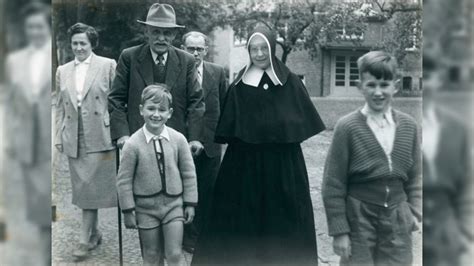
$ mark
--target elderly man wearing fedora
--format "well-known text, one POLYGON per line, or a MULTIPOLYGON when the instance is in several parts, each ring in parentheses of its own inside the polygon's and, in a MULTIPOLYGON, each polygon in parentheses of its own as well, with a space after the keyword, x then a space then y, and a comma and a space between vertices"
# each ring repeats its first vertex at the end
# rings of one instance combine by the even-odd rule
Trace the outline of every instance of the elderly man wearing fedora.
POLYGON ((202 123, 202 118, 205 110, 202 89, 198 79, 193 56, 172 46, 172 42, 177 34, 178 28, 185 28, 176 24, 175 11, 171 5, 154 3, 150 8, 147 15, 146 21, 137 21, 146 26, 145 34, 148 39, 146 43, 123 50, 120 56, 116 70, 116 74, 109 97, 109 107, 112 139, 117 141, 117 145, 121 148, 125 143, 131 134, 143 126, 144 121, 139 112, 140 97, 143 90, 147 85, 160 83, 166 85, 172 93, 173 116, 168 120, 166 125, 180 132, 187 138, 191 151, 195 154, 202 152, 203 146, 199 139, 202 123))

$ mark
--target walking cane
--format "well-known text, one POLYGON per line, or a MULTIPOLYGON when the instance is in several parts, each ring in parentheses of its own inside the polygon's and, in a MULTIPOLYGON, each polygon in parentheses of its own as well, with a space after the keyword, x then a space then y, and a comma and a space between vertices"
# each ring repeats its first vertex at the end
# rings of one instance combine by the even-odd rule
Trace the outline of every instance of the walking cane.
MULTIPOLYGON (((122 239, 122 224, 121 211, 120 204, 117 197, 117 203, 118 209, 117 207, 118 223, 118 227, 119 247, 119 254, 120 266, 123 266, 123 258, 122 239)), ((120 164, 120 149, 117 144, 116 147, 116 172, 118 175, 118 171, 120 164)))

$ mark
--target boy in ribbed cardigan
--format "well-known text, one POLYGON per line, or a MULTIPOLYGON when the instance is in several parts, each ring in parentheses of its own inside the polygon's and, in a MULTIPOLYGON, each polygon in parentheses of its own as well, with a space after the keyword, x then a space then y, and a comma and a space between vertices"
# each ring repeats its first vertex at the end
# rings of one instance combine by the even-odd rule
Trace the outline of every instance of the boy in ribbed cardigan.
POLYGON ((144 127, 133 134, 125 144, 117 178, 117 184, 120 206, 124 215, 124 221, 127 228, 138 228, 141 245, 143 261, 145 265, 154 265, 158 263, 162 255, 160 245, 164 245, 164 252, 168 265, 184 265, 184 258, 182 252, 183 222, 187 224, 193 221, 194 213, 194 208, 197 204, 197 185, 195 168, 192 156, 186 138, 179 132, 164 125, 172 115, 172 97, 169 91, 162 85, 150 85, 143 90, 141 98, 140 113, 143 117, 145 122, 144 127), (164 238, 164 243, 160 243, 160 230, 162 230, 164 238))
POLYGON ((392 97, 397 91, 397 63, 391 55, 380 51, 372 51, 358 59, 359 79, 358 87, 365 99, 365 106, 341 118, 336 124, 332 141, 327 157, 324 171, 322 193, 328 224, 329 235, 333 237, 333 251, 341 257, 341 265, 409 265, 413 262, 411 233, 416 229, 415 217, 421 221, 421 162, 420 141, 417 124, 410 116, 392 108, 392 97))

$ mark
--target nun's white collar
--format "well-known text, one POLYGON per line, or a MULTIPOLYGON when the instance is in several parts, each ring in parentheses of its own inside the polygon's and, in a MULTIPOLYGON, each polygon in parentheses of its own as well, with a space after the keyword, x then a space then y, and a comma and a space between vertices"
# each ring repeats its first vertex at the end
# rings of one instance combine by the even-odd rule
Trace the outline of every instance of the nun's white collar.
POLYGON ((242 81, 244 84, 255 87, 258 87, 264 73, 267 73, 274 85, 280 85, 279 81, 276 77, 276 76, 270 67, 265 70, 262 69, 253 65, 251 67, 247 69, 243 76, 242 81))

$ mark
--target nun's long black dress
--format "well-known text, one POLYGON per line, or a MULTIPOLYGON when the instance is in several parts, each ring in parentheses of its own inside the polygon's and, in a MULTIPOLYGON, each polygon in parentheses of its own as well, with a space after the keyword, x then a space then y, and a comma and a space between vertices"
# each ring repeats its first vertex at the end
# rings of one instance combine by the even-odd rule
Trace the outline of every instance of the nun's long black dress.
POLYGON ((290 71, 279 61, 279 66, 275 65, 279 79, 283 81, 283 85, 274 85, 268 75, 264 74, 257 88, 239 82, 244 70, 229 88, 222 114, 216 132, 216 141, 228 144, 216 182, 210 214, 197 243, 192 263, 194 265, 260 265, 264 264, 305 265, 317 265, 317 250, 313 212, 306 167, 300 144, 304 140, 324 130, 324 126, 300 79, 290 71))

